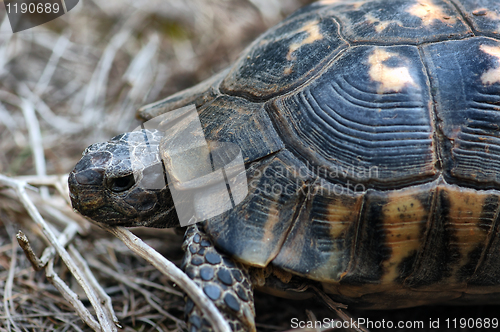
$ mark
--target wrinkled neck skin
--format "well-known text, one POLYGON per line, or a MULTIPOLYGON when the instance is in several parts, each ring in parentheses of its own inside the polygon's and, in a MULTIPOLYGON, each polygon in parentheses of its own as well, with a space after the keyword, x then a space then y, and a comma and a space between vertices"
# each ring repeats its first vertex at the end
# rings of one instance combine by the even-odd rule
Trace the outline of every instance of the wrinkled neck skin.
POLYGON ((112 226, 174 227, 179 225, 173 202, 167 183, 159 149, 162 133, 156 130, 142 130, 119 135, 104 143, 97 143, 90 146, 84 151, 83 156, 71 172, 68 179, 71 201, 74 209, 78 210, 81 214, 97 222, 112 226))

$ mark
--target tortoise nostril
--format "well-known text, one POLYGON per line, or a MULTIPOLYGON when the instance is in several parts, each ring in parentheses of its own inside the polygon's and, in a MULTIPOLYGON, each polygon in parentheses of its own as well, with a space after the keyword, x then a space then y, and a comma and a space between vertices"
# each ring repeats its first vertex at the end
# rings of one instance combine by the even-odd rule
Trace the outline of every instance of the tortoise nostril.
POLYGON ((114 192, 122 192, 127 190, 131 188, 135 183, 134 173, 126 176, 115 178, 113 178, 109 179, 107 184, 108 188, 114 192))
POLYGON ((103 169, 97 168, 95 169, 91 169, 80 172, 76 174, 75 175, 75 179, 79 184, 86 185, 98 185, 102 183, 105 170, 103 169))

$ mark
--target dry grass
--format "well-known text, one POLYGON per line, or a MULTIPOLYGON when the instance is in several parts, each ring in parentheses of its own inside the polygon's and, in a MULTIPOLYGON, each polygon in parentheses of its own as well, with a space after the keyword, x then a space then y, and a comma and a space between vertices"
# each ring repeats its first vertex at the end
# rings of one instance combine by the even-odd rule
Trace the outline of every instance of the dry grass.
MULTIPOLYGON (((72 304, 94 329, 103 315, 110 316, 106 323, 115 321, 110 310, 100 308, 91 302, 101 301, 100 286, 112 297, 114 310, 125 330, 181 330, 186 328, 182 318, 183 296, 161 273, 131 252, 120 241, 75 215, 68 206, 65 179, 45 174, 66 175, 78 160, 85 147, 136 127, 135 110, 143 105, 195 84, 227 66, 251 40, 300 6, 300 0, 276 1, 225 1, 221 0, 161 1, 88 1, 83 1, 67 15, 46 24, 20 33, 12 34, 4 8, 0 6, 0 166, 0 184, 0 287, 5 291, 0 305, 0 330, 13 331, 35 330, 40 331, 91 330, 74 311, 72 304), (26 234, 34 251, 50 268, 35 272, 14 238, 19 229, 26 234), (66 253, 62 256, 46 250, 48 231, 55 237, 68 234, 66 253), (23 205, 32 201, 43 217, 36 224, 23 205), (85 293, 77 281, 84 277, 93 289, 85 293), (24 180, 38 187, 43 184, 51 185, 35 191, 23 187, 24 180), (79 254, 87 262, 91 271, 79 263, 79 254), (77 269, 77 280, 70 272, 77 269), (23 202, 20 194, 28 195, 23 202), (92 287, 93 274, 97 279, 92 287)), ((180 237, 169 230, 151 233, 147 230, 137 230, 142 238, 176 263, 181 263, 180 237)))
MULTIPOLYGON (((95 317, 92 301, 81 288, 60 256, 49 251, 41 256, 47 245, 47 236, 27 213, 11 180, 26 181, 41 188, 37 192, 28 188, 27 193, 56 237, 68 236, 67 254, 86 279, 96 276, 95 292, 99 301, 99 286, 112 298, 114 311, 125 331, 168 331, 186 329, 182 319, 183 299, 178 288, 169 283, 164 275, 126 248, 123 243, 74 214, 68 206, 65 179, 46 174, 65 175, 73 168, 85 147, 136 127, 135 110, 141 106, 199 82, 228 65, 251 40, 307 1, 299 0, 195 0, 183 1, 83 0, 68 14, 51 22, 24 32, 12 34, 2 4, 0 9, 0 173, 10 178, 0 178, 0 286, 4 295, 0 304, 0 331, 91 331, 68 301, 81 305, 79 312, 95 317), (35 253, 48 263, 49 269, 35 272, 17 243, 15 236, 19 229, 26 234, 35 253), (87 262, 92 274, 79 261, 79 254, 87 262), (51 184, 49 190, 41 184, 51 184)), ((319 318, 333 316, 315 301, 292 302, 257 294, 258 330, 272 331, 289 329, 292 316, 304 320, 316 313, 319 318), (313 310, 307 314, 303 307, 313 310)), ((181 238, 171 230, 136 230, 137 235, 179 265, 182 255, 180 250, 181 238)), ((428 321, 430 312, 424 309, 382 313, 356 313, 361 316, 374 318, 409 317, 428 321)), ((478 317, 492 317, 490 309, 475 309, 478 317)), ((469 310, 448 316, 452 318, 474 312, 469 310)), ((90 325, 96 324, 96 318, 87 318, 90 325)))

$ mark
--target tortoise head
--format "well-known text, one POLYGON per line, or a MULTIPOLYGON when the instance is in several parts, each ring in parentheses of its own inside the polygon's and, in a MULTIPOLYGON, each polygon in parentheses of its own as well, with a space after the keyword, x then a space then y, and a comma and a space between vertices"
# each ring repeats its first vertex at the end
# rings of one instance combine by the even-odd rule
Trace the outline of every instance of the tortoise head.
POLYGON ((173 227, 179 224, 171 195, 165 180, 165 175, 159 152, 159 145, 162 138, 161 131, 142 130, 119 135, 104 143, 97 143, 90 146, 84 151, 83 156, 70 173, 68 181, 71 201, 74 209, 78 210, 81 214, 99 223, 117 226, 173 227))

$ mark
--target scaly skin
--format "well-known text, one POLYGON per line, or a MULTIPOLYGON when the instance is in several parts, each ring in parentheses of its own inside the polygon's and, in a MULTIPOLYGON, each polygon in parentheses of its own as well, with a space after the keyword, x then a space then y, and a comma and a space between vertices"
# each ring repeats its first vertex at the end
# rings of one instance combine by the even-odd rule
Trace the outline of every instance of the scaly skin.
MULTIPOLYGON (((255 313, 252 285, 247 268, 231 259, 228 255, 218 252, 213 243, 198 224, 190 226, 186 232, 183 247, 185 255, 182 267, 186 273, 204 292, 215 304, 228 322, 233 331, 256 331, 254 319, 255 313)), ((211 327, 201 312, 190 299, 187 299, 185 312, 187 316, 188 328, 190 332, 203 331, 212 331, 211 327)))

